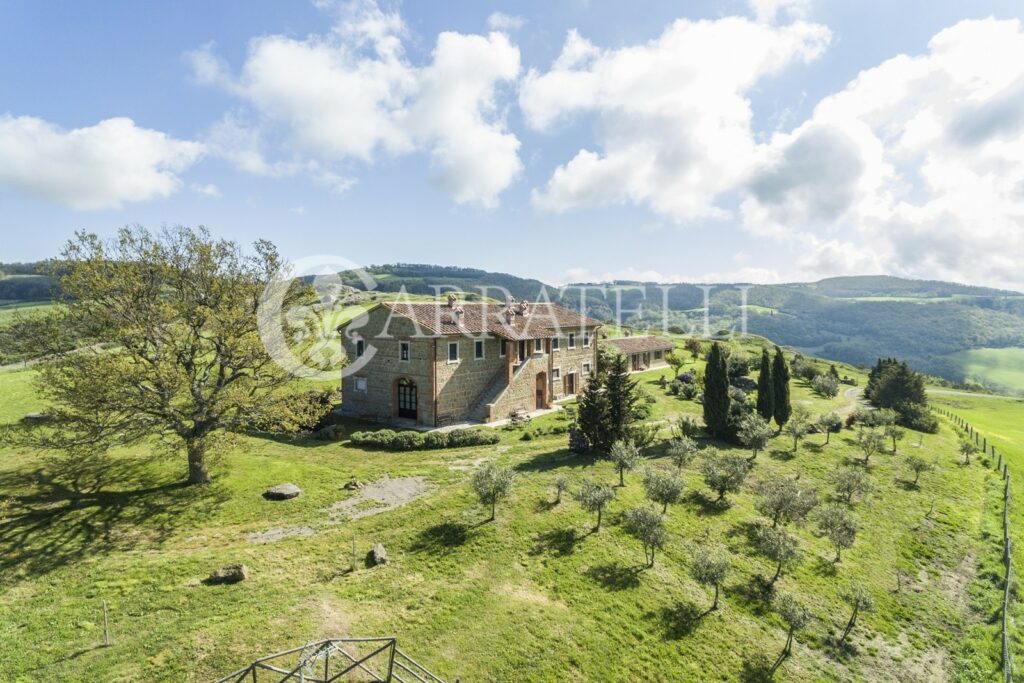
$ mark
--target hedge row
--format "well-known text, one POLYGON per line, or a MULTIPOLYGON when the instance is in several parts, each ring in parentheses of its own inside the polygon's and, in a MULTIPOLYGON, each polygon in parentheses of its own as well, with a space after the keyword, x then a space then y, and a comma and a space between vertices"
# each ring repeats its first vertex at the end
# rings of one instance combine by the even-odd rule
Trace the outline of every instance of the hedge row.
POLYGON ((351 442, 357 445, 399 451, 453 448, 497 444, 501 438, 495 431, 487 429, 468 429, 445 432, 436 432, 396 431, 388 429, 356 432, 351 435, 351 442))

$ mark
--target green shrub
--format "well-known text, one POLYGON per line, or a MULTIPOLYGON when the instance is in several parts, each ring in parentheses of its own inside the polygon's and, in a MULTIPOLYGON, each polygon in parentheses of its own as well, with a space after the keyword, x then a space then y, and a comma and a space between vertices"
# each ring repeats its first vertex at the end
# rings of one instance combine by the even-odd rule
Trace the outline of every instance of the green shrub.
POLYGON ((441 449, 449 447, 450 444, 449 433, 445 432, 434 431, 425 434, 423 440, 423 447, 427 449, 441 449))
POLYGON ((376 431, 366 431, 356 432, 351 435, 351 444, 367 447, 400 451, 453 448, 497 444, 501 438, 495 431, 482 429, 458 430, 445 433, 436 431, 425 433, 410 431, 396 432, 388 428, 376 431))

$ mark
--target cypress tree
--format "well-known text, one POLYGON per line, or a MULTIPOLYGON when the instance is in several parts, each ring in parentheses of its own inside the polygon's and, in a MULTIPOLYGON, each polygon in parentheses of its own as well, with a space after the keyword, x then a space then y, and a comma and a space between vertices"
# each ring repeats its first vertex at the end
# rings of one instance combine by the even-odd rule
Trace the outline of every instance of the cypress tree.
POLYGON ((710 434, 717 437, 726 434, 728 427, 730 403, 727 361, 720 344, 716 341, 712 346, 708 355, 705 373, 705 386, 703 404, 704 421, 710 434))
POLYGON ((782 350, 776 345, 772 371, 773 397, 774 398, 773 415, 780 430, 789 420, 792 410, 790 400, 790 371, 782 350))
POLYGON ((774 416, 774 389, 772 381, 771 368, 771 360, 767 349, 763 347, 760 365, 757 389, 757 399, 756 408, 757 412, 766 422, 770 422, 774 416))
POLYGON ((607 452, 612 442, 608 437, 606 426, 608 422, 608 401, 605 393, 601 376, 597 375, 587 384, 578 401, 578 427, 589 443, 590 447, 600 452, 607 452))
POLYGON ((635 420, 635 408, 638 398, 637 382, 629 378, 629 369, 625 355, 618 354, 610 364, 604 378, 605 393, 608 407, 606 430, 608 444, 627 439, 630 425, 635 420))

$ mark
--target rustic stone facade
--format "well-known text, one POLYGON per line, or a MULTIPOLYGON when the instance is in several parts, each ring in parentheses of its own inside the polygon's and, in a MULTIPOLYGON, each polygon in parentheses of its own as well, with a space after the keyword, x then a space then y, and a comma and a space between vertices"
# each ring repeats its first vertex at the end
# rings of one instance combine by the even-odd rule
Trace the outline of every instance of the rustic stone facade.
POLYGON ((596 369, 598 322, 579 317, 580 327, 536 332, 536 337, 509 339, 490 331, 438 334, 387 306, 379 306, 339 329, 350 364, 342 378, 342 412, 349 416, 380 421, 407 419, 429 427, 461 422, 486 422, 505 418, 515 411, 530 411, 550 406, 552 401, 578 394, 596 369), (449 345, 455 345, 450 357, 449 345))

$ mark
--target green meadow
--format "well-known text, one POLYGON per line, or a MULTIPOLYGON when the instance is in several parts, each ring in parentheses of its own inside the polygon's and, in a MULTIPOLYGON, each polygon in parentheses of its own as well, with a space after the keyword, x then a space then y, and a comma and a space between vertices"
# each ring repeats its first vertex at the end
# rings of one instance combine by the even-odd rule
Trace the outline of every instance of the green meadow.
MULTIPOLYGON (((623 511, 645 503, 640 471, 628 473, 599 530, 570 495, 554 503, 554 480, 618 482, 611 462, 568 452, 566 412, 555 412, 514 428, 500 428, 497 446, 432 451, 386 452, 300 437, 243 435, 217 453, 208 486, 183 487, 184 458, 143 447, 74 460, 9 448, 0 450, 0 655, 5 680, 208 681, 243 666, 255 658, 321 637, 395 635, 402 650, 450 681, 709 681, 764 680, 787 635, 763 583, 775 568, 752 549, 756 481, 794 475, 831 503, 834 475, 861 458, 853 430, 808 436, 794 454, 790 437, 778 436, 758 458, 742 490, 716 505, 695 461, 683 470, 687 494, 667 514, 668 541, 651 568, 644 567, 642 546, 622 528, 623 511), (718 611, 708 612, 712 592, 690 578, 690 548, 710 542, 726 547, 733 561, 718 611), (512 496, 500 503, 493 523, 469 487, 473 470, 492 460, 517 473, 512 496), (353 476, 363 483, 411 482, 416 493, 397 505, 342 488, 353 476), (235 561, 248 565, 252 576, 237 585, 207 586, 201 581, 213 570, 235 561), (304 493, 292 501, 270 502, 260 496, 267 485, 295 482, 304 493), (378 541, 388 549, 389 564, 370 569, 363 558, 378 541), (102 647, 101 604, 108 606, 112 645, 102 647)), ((874 491, 851 506, 860 528, 856 541, 839 563, 814 522, 788 528, 800 541, 802 561, 780 578, 775 591, 797 596, 814 614, 774 678, 795 681, 992 681, 998 674, 1000 479, 980 462, 961 466, 954 429, 945 424, 937 435, 908 434, 897 447, 874 456, 867 471, 874 491), (876 609, 862 614, 846 647, 835 643, 850 614, 841 594, 854 582, 867 588, 876 609), (905 461, 913 453, 936 465, 915 487, 905 461)), ((38 408, 31 370, 0 372, 0 422, 11 422, 38 408)), ((675 417, 700 414, 700 404, 669 395, 658 387, 661 369, 635 376, 653 401, 651 415, 666 439, 675 417)), ((796 380, 792 399, 818 413, 851 409, 855 395, 819 399, 796 380)), ((644 467, 670 469, 662 441, 648 455, 644 467)), ((373 426, 342 422, 346 433, 373 426)), ((742 349, 754 352, 761 342, 755 338, 742 349)))

